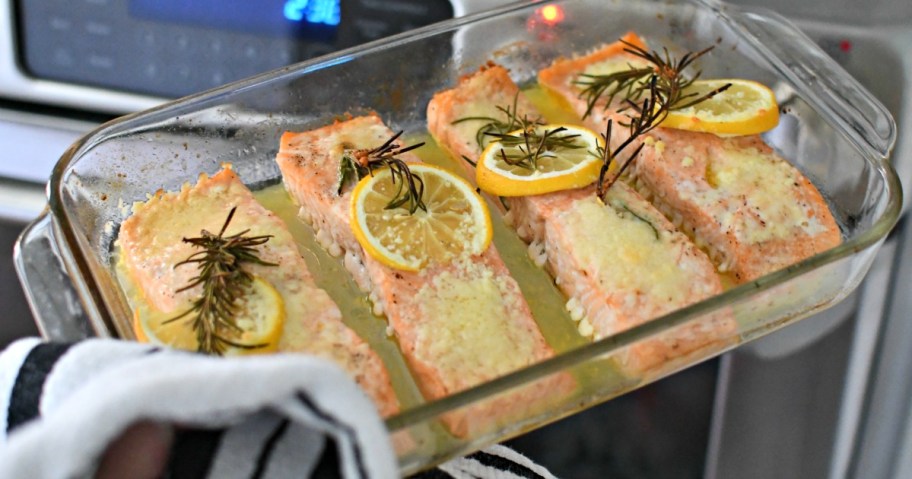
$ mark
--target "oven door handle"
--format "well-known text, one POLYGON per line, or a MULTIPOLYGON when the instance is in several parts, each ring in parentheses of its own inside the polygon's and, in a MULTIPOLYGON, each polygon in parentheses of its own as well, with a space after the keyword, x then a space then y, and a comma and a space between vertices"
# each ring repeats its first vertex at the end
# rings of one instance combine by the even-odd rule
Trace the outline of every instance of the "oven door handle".
POLYGON ((18 239, 14 248, 14 264, 31 310, 42 336, 46 339, 56 341, 78 341, 95 335, 60 254, 54 234, 51 216, 46 211, 25 229, 18 239))

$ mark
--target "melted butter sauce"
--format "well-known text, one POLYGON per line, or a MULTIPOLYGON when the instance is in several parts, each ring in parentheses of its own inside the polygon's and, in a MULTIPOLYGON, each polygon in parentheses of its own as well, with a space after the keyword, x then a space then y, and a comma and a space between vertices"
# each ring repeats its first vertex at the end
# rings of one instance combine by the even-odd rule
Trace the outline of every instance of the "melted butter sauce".
POLYGON ((537 84, 531 86, 522 90, 523 93, 549 123, 556 124, 566 124, 586 127, 581 120, 563 98, 553 93, 537 84))
POLYGON ((341 258, 334 258, 317 242, 313 229, 297 216, 298 208, 290 198, 282 185, 278 184, 253 192, 258 202, 281 218, 294 238, 300 252, 313 276, 317 286, 325 290, 339 307, 343 317, 343 322, 363 338, 380 357, 387 367, 393 387, 404 410, 424 402, 394 338, 387 334, 387 324, 385 320, 372 314, 371 306, 366 294, 361 291, 343 265, 341 258))

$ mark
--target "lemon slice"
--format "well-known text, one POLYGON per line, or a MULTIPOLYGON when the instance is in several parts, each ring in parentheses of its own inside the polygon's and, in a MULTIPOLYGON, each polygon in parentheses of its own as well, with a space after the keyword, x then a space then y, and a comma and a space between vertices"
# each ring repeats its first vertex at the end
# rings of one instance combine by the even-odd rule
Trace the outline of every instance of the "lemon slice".
POLYGON ((728 135, 748 135, 762 133, 775 127, 779 120, 779 109, 773 92, 765 86, 753 81, 737 79, 697 80, 683 91, 684 95, 696 94, 694 99, 728 83, 732 83, 729 88, 709 99, 687 108, 671 111, 661 125, 664 127, 728 135))
POLYGON ((393 184, 389 169, 383 169, 361 179, 353 190, 351 212, 353 231, 358 241, 370 256, 393 268, 414 272, 428 264, 448 262, 464 254, 480 254, 489 246, 492 236, 491 219, 485 203, 468 182, 441 168, 424 164, 409 164, 410 172, 422 180, 424 185, 424 202, 428 211, 419 209, 413 215, 404 207, 389 209, 385 208, 399 189, 399 183, 393 184))
MULTIPOLYGON (((539 139, 547 132, 551 132, 551 137, 573 138, 568 140, 574 147, 562 147, 544 148, 540 151, 533 167, 528 163, 523 165, 511 164, 517 158, 529 154, 531 150, 536 150, 536 141, 530 138, 531 149, 524 140, 515 145, 505 145, 502 141, 492 142, 483 150, 476 167, 476 181, 480 188, 492 194, 503 196, 524 196, 541 194, 586 186, 597 180, 602 163, 598 155, 598 148, 604 145, 602 138, 591 130, 577 126, 552 124, 536 126, 533 132, 539 139)), ((509 134, 518 138, 523 138, 523 130, 519 130, 509 134)))
MULTIPOLYGON (((255 348, 243 348, 228 346, 224 354, 231 355, 271 352, 276 351, 285 319, 285 308, 282 296, 270 283, 255 275, 247 294, 238 300, 240 313, 234 320, 243 333, 227 335, 227 339, 239 344, 263 346, 255 348)), ((187 350, 196 351, 198 347, 196 334, 190 323, 190 316, 173 321, 168 321, 176 315, 157 312, 141 311, 137 309, 134 315, 134 330, 138 341, 187 350)))

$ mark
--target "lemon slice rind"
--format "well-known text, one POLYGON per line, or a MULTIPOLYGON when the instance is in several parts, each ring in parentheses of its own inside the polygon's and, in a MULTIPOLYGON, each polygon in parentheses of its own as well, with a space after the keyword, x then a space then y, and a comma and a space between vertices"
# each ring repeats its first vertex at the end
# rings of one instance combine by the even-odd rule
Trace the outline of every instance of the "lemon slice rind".
POLYGON ((662 127, 692 131, 713 133, 721 135, 749 135, 762 133, 777 127, 779 119, 779 110, 775 95, 768 87, 755 81, 739 79, 696 80, 691 86, 684 90, 684 94, 695 93, 699 95, 704 94, 727 83, 731 83, 731 87, 709 99, 687 108, 671 111, 662 123, 662 127))

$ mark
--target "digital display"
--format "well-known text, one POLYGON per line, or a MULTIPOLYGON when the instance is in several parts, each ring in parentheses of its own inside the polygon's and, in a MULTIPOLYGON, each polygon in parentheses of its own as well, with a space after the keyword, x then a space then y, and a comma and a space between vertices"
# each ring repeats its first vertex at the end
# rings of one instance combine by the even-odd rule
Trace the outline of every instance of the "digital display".
MULTIPOLYGON (((177 97, 205 90, 247 77, 453 17, 453 0, 81 0, 70 2, 59 0, 11 0, 16 12, 13 19, 19 40, 15 45, 24 71, 34 78, 161 97, 177 97), (93 8, 103 3, 106 8, 93 8)), ((425 75, 426 61, 401 66, 425 75)), ((442 46, 434 53, 449 59, 450 52, 442 46)))
POLYGON ((161 22, 183 23, 222 29, 284 37, 324 38, 332 34, 341 21, 341 11, 340 0, 195 0, 131 0, 129 8, 130 15, 139 19, 161 22))

